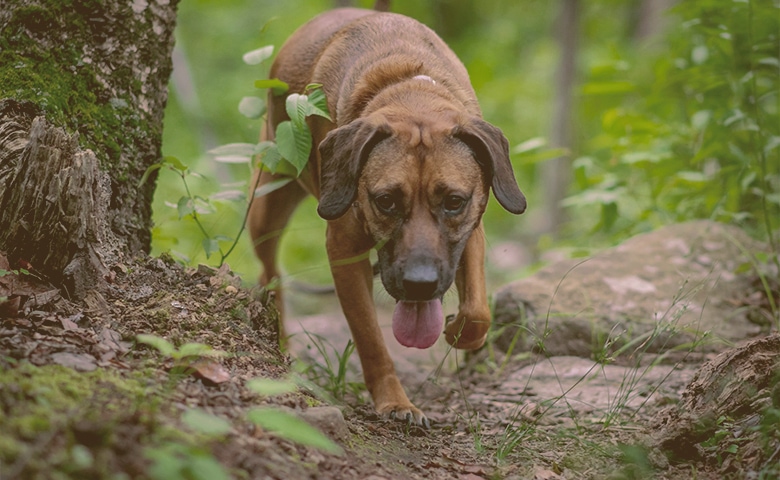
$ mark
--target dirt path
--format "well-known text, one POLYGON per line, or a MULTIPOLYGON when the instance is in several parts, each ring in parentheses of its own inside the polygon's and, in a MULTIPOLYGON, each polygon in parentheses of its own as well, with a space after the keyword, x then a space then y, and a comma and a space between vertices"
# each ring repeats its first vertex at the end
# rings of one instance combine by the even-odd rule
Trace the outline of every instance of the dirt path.
POLYGON ((472 355, 451 352, 442 341, 425 352, 399 346, 389 330, 391 304, 380 304, 380 318, 399 373, 413 401, 434 421, 429 431, 376 417, 361 383, 356 355, 344 361, 346 374, 340 376, 338 358, 350 338, 334 298, 320 297, 313 300, 321 314, 309 315, 293 311, 288 326, 292 356, 305 360, 299 363, 277 350, 273 331, 274 317, 266 294, 240 289, 240 280, 226 270, 184 269, 165 259, 148 259, 112 269, 116 276, 111 290, 90 300, 88 309, 65 301, 47 287, 15 273, 0 277, 7 299, 0 307, 0 478, 133 478, 218 480, 231 478, 406 479, 459 479, 704 478, 718 478, 723 469, 711 460, 727 450, 710 449, 713 455, 672 465, 650 440, 652 419, 666 406, 674 403, 707 355, 685 353, 598 362, 578 357, 545 357, 520 351, 508 358, 492 346, 472 355), (252 378, 288 379, 293 371, 301 387, 288 394, 250 388, 252 378), (314 438, 293 424, 277 422, 290 414, 315 425, 338 445, 313 447, 314 438), (136 343, 140 332, 169 340, 173 350, 136 343), (329 369, 317 346, 332 355, 329 369), (227 353, 213 356, 210 347, 227 353))

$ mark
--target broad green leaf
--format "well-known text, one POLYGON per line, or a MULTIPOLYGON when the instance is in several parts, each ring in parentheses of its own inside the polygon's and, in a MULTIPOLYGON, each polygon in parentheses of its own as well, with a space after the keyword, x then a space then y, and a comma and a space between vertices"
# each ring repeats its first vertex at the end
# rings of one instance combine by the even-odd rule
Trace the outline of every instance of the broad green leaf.
POLYGON ((775 136, 773 135, 768 138, 765 145, 764 150, 765 153, 769 153, 772 150, 780 146, 780 136, 775 136))
POLYGON ((544 147, 547 143, 545 137, 534 137, 516 146, 512 150, 512 154, 521 154, 535 150, 544 147))
POLYGON ((163 338, 155 335, 147 334, 138 334, 136 337, 137 342, 148 345, 158 350, 163 356, 172 357, 176 349, 170 342, 163 338))
MULTIPOLYGON (((326 96, 324 91, 321 87, 321 85, 316 85, 308 94, 308 98, 309 110, 306 116, 313 115, 317 115, 332 121, 329 111, 326 96)), ((310 85, 307 89, 313 86, 310 85)))
POLYGON ((273 142, 265 141, 258 144, 256 149, 256 153, 258 161, 257 168, 261 164, 274 174, 277 170, 278 166, 282 160, 282 156, 279 152, 277 144, 273 142))
POLYGON ((586 190, 578 194, 566 198, 560 203, 564 206, 604 205, 617 202, 622 191, 618 190, 604 190, 592 189, 590 190, 586 190))
POLYGON ((278 395, 286 393, 296 392, 297 386, 292 380, 277 380, 265 378, 256 378, 247 381, 246 386, 249 389, 261 395, 268 396, 278 395))
POLYGON ((286 110, 290 119, 295 126, 299 128, 307 128, 305 122, 306 116, 308 115, 309 109, 308 96, 294 93, 288 96, 286 100, 286 110))
POLYGON ((281 122, 277 127, 276 134, 277 146, 280 154, 295 167, 298 175, 303 169, 308 161, 309 155, 312 147, 311 143, 312 141, 311 134, 307 128, 297 128, 295 124, 289 121, 281 122))
POLYGON ((149 477, 154 480, 176 480, 185 478, 181 471, 185 469, 187 464, 186 460, 179 455, 173 448, 168 447, 163 449, 153 448, 146 448, 144 451, 145 456, 152 462, 149 468, 149 477))
POLYGON ((214 157, 214 161, 221 163, 231 164, 235 164, 250 163, 251 161, 251 156, 235 155, 220 155, 214 157))
POLYGON ((209 197, 211 200, 224 201, 244 201, 246 198, 246 193, 241 190, 226 190, 212 195, 209 197))
POLYGON ((139 181, 137 185, 138 188, 142 187, 146 181, 147 181, 149 176, 155 171, 159 169, 163 166, 163 163, 155 163, 157 164, 153 164, 148 167, 139 181))
POLYGON ((261 63, 272 56, 274 51, 274 45, 268 45, 251 51, 244 54, 242 58, 245 63, 249 65, 256 65, 261 63))
POLYGON ((238 106, 239 112, 246 117, 252 119, 256 119, 261 117, 265 114, 266 110, 265 102, 261 98, 253 96, 244 96, 241 100, 238 106))
POLYGON ((701 172, 695 171, 680 171, 675 176, 681 180, 691 183, 703 183, 708 182, 709 178, 708 176, 701 172))
POLYGON ((274 95, 278 96, 283 94, 287 92, 289 88, 288 84, 278 79, 264 79, 262 80, 257 80, 254 84, 256 88, 269 88, 273 90, 274 95))
POLYGON ((618 211, 618 205, 614 201, 609 203, 603 203, 601 206, 601 213, 602 223, 604 230, 610 230, 619 216, 618 211))
POLYGON ((185 476, 185 478, 196 480, 228 480, 231 478, 227 473, 219 462, 212 455, 194 455, 189 457, 189 461, 187 467, 190 475, 185 476))
MULTIPOLYGON (((186 343, 180 347, 177 353, 179 358, 205 356, 212 357, 219 356, 220 351, 214 349, 208 345, 193 342, 191 343, 186 343)), ((215 244, 216 240, 214 240, 215 244)))
POLYGON ((622 163, 631 165, 645 162, 652 163, 657 163, 662 160, 665 156, 659 153, 654 152, 640 151, 635 152, 629 152, 621 156, 620 162, 622 163))
POLYGON ((207 259, 210 258, 212 253, 219 251, 219 246, 217 240, 213 238, 202 238, 202 247, 207 259))
POLYGON ((209 154, 214 156, 214 160, 220 163, 236 164, 243 163, 250 163, 255 150, 255 144, 247 143, 233 143, 217 147, 208 151, 209 154))
POLYGON ((531 165, 544 162, 553 159, 570 155, 570 150, 566 148, 550 148, 548 149, 543 149, 538 151, 522 153, 519 157, 520 162, 524 165, 531 165))
POLYGON ((229 155, 250 156, 254 154, 255 152, 256 145, 251 143, 232 143, 224 145, 212 149, 207 152, 211 155, 218 156, 229 155))
POLYGON ((691 117, 691 124, 694 129, 698 130, 702 130, 706 127, 710 120, 712 116, 712 111, 708 110, 701 110, 694 113, 691 117))
POLYGON ((222 436, 230 432, 232 428, 231 423, 220 417, 211 414, 201 409, 194 408, 185 411, 182 417, 182 421, 191 429, 199 433, 211 436, 222 436))
POLYGON ((193 205, 196 213, 200 215, 207 215, 216 213, 216 209, 209 200, 200 196, 195 196, 193 200, 194 200, 193 205))
POLYGON ((261 197, 270 193, 284 186, 295 179, 291 177, 284 178, 259 186, 254 192, 254 198, 261 197))
POLYGON ((182 172, 186 171, 188 169, 187 165, 183 164, 177 157, 171 156, 166 156, 162 158, 162 163, 167 164, 173 167, 173 168, 182 172))
POLYGON ((273 408, 261 408, 250 411, 247 416, 249 420, 266 430, 272 432, 278 436, 305 446, 313 447, 330 453, 339 454, 343 453, 342 448, 316 428, 299 418, 284 411, 273 408))
POLYGON ((194 205, 191 199, 186 196, 182 196, 177 203, 177 209, 179 216, 180 220, 186 216, 194 213, 195 211, 194 205))

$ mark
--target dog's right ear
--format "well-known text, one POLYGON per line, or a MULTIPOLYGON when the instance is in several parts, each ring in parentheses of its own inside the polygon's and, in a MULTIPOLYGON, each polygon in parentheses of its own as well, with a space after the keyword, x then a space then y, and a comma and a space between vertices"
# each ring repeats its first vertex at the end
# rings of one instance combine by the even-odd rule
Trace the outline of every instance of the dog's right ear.
POLYGON ((317 210, 319 215, 326 220, 334 220, 342 216, 349 208, 357 196, 358 181, 368 156, 377 144, 391 135, 391 131, 388 125, 376 123, 366 119, 361 119, 330 131, 319 145, 321 163, 320 168, 320 198, 317 210))

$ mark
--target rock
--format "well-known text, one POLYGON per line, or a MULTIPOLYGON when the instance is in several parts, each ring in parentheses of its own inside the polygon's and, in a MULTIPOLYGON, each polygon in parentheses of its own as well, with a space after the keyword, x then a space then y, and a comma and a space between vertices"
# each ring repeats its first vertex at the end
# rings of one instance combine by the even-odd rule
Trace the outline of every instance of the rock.
POLYGON ((320 430, 334 440, 345 440, 349 434, 348 426, 340 409, 333 406, 322 406, 320 407, 312 407, 298 413, 300 417, 320 430))
POLYGON ((530 277, 511 283, 496 294, 496 328, 504 328, 496 344, 506 351, 515 340, 515 351, 535 349, 550 355, 573 355, 587 357, 606 355, 631 354, 636 351, 659 352, 678 347, 687 348, 688 344, 701 340, 706 331, 712 336, 696 346, 701 350, 722 350, 721 343, 741 340, 760 334, 760 328, 749 321, 747 313, 736 307, 736 300, 754 290, 747 275, 736 275, 737 267, 749 261, 746 252, 766 251, 765 246, 749 238, 738 228, 710 221, 695 221, 670 226, 631 238, 622 244, 586 259, 567 259, 551 264, 530 277))

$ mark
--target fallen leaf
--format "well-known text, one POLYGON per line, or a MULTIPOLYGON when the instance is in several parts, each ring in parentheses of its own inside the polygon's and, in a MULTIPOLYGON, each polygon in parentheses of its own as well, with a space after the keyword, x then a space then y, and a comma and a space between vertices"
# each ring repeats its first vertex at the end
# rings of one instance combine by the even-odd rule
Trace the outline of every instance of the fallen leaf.
POLYGON ((64 318, 60 317, 59 320, 63 329, 66 330, 71 330, 78 329, 79 327, 74 321, 69 318, 64 318))
POLYGON ((542 467, 537 467, 534 472, 534 480, 556 480, 564 478, 557 474, 553 471, 542 467))
POLYGON ((97 367, 96 360, 93 356, 86 354, 81 354, 66 352, 59 352, 51 355, 52 361, 56 364, 74 369, 74 370, 87 372, 95 370, 97 367))
POLYGON ((121 335, 117 332, 108 328, 103 328, 100 332, 98 336, 100 343, 112 351, 122 354, 129 352, 130 344, 121 340, 121 335))
POLYGON ((199 359, 189 365, 194 371, 194 375, 199 378, 210 381, 215 384, 220 384, 230 380, 230 373, 219 363, 210 359, 199 359))

